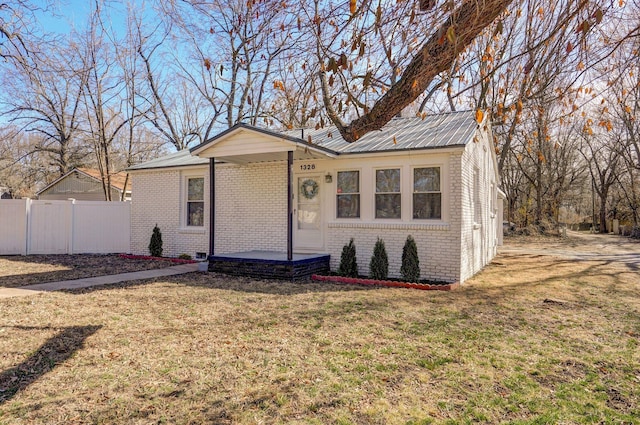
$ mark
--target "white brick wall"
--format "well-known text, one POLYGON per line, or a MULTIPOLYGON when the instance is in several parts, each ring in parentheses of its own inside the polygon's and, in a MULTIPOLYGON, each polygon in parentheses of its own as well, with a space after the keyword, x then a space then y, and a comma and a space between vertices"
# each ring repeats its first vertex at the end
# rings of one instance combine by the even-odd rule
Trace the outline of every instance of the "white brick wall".
MULTIPOLYGON (((224 253, 252 250, 267 250, 286 251, 287 224, 286 215, 287 184, 286 163, 259 163, 245 166, 226 164, 216 165, 216 216, 215 253, 224 253)), ((163 256, 175 256, 186 253, 194 257, 196 252, 209 252, 208 226, 209 220, 209 174, 208 167, 137 172, 132 175, 132 185, 137 197, 132 202, 132 253, 142 255, 148 255, 148 246, 153 227, 157 223, 163 235, 163 256), (205 177, 205 228, 187 228, 184 224, 185 209, 184 182, 186 177, 205 177)))
POLYGON ((461 193, 461 210, 462 214, 461 229, 461 249, 460 282, 462 282, 481 270, 496 255, 496 233, 495 222, 495 199, 492 206, 491 197, 496 195, 491 193, 491 184, 497 185, 495 177, 495 166, 492 156, 492 144, 485 131, 479 131, 475 142, 469 143, 466 147, 461 159, 461 187, 465 188, 461 193), (474 176, 475 168, 479 173, 479 187, 476 187, 474 176), (479 220, 476 224, 475 211, 476 207, 480 207, 479 220), (475 205, 475 192, 479 192, 479 206, 475 205))
MULTIPOLYGON (((149 255, 148 245, 155 223, 161 229, 163 240, 163 256, 176 256, 185 253, 195 257, 196 252, 208 252, 208 231, 203 228, 186 228, 181 221, 184 214, 184 207, 181 201, 183 196, 185 175, 205 177, 205 195, 209 190, 208 168, 200 167, 187 169, 171 169, 137 172, 132 174, 132 193, 136 192, 136 200, 132 200, 131 227, 131 248, 133 254, 142 255, 149 255)), ((205 198, 205 225, 209 219, 209 205, 205 198)))
POLYGON ((456 281, 458 277, 458 263, 454 260, 457 258, 458 238, 451 231, 450 226, 406 225, 376 225, 372 224, 359 226, 335 225, 329 225, 329 243, 328 250, 331 256, 331 267, 333 271, 338 269, 343 246, 349 242, 350 237, 353 237, 356 248, 359 273, 365 276, 369 274, 369 265, 375 244, 378 237, 384 240, 385 246, 389 260, 389 277, 400 277, 400 272, 402 252, 407 236, 411 235, 416 241, 420 263, 421 278, 450 281, 456 281))
MULTIPOLYGON (((408 235, 412 236, 416 242, 420 262, 421 278, 428 279, 450 281, 458 281, 460 276, 460 214, 458 206, 460 201, 460 159, 461 153, 454 151, 440 157, 432 164, 433 153, 412 156, 411 161, 404 160, 406 169, 403 196, 404 221, 400 223, 368 219, 363 223, 348 222, 330 223, 328 227, 328 251, 331 255, 331 269, 337 271, 343 247, 353 235, 357 251, 359 274, 369 275, 369 264, 375 243, 378 237, 384 240, 389 260, 389 277, 401 277, 400 273, 402 250, 408 235), (443 220, 432 223, 412 220, 411 199, 412 187, 411 166, 441 165, 442 177, 443 220)), ((379 160, 375 159, 367 161, 359 161, 360 167, 379 167, 379 160)), ((370 184, 363 182, 363 192, 373 193, 373 175, 369 174, 370 184)), ((368 202, 364 199, 362 208, 372 203, 373 199, 368 202)), ((399 159, 387 159, 390 166, 399 159)))
POLYGON ((216 165, 216 227, 215 250, 216 254, 253 250, 287 251, 287 173, 286 162, 250 164, 245 166, 231 165, 216 165))

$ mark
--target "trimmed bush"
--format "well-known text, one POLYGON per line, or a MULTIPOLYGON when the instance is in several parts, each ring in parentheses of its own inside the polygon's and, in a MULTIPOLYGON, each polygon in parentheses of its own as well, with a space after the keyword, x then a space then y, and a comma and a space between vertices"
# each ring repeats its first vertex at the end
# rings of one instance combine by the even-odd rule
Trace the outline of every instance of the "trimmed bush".
POLYGON ((353 238, 351 238, 349 243, 343 247, 338 273, 339 275, 347 277, 358 277, 358 269, 356 257, 356 249, 353 238))
POLYGON ((191 260, 192 258, 192 256, 188 254, 184 253, 183 253, 178 256, 178 259, 187 260, 191 260))
POLYGON ((162 257, 163 247, 162 235, 157 223, 153 229, 153 231, 149 245, 149 251, 151 256, 156 257, 162 257))
POLYGON ((403 248, 402 261, 400 272, 404 280, 410 282, 419 282, 420 273, 418 253, 417 252, 417 247, 415 241, 411 235, 409 235, 403 248))
POLYGON ((382 280, 386 280, 388 276, 388 270, 389 264, 385 246, 384 241, 378 238, 374 248, 369 267, 369 275, 371 279, 382 280))

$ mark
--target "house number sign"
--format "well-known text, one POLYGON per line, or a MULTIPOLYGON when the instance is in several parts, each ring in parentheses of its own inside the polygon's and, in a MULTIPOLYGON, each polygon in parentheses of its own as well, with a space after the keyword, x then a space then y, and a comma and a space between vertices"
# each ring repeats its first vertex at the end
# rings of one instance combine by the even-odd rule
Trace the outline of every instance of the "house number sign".
POLYGON ((312 164, 304 164, 300 165, 300 170, 303 171, 308 171, 315 170, 316 168, 316 164, 314 163, 310 163, 312 164))

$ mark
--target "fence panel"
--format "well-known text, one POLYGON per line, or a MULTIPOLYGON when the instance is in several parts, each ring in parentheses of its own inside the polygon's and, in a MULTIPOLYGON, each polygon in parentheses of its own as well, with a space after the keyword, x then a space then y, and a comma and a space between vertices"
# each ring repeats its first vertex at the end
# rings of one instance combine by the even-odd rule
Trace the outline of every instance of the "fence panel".
POLYGON ((131 206, 129 202, 84 201, 62 200, 38 200, 23 199, 19 200, 0 200, 0 255, 57 254, 69 254, 92 253, 101 254, 130 252, 130 222, 131 206))
POLYGON ((27 218, 29 203, 28 199, 9 199, 5 200, 0 200, 0 255, 26 255, 27 251, 27 218))
POLYGON ((75 201, 74 208, 73 231, 73 238, 72 249, 73 253, 123 253, 130 252, 130 202, 89 201, 75 201))
POLYGON ((70 239, 72 207, 72 201, 34 200, 31 203, 29 218, 29 229, 27 250, 29 254, 66 254, 70 252, 70 239))

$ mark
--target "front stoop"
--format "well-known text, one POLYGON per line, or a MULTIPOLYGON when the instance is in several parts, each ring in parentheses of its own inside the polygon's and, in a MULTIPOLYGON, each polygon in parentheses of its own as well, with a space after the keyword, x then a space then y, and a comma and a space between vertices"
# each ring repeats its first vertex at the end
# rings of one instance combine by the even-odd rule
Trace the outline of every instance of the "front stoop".
POLYGON ((330 254, 294 254, 292 261, 286 259, 286 254, 263 251, 251 251, 249 252, 215 255, 209 256, 209 271, 237 276, 245 276, 257 278, 297 281, 307 280, 314 274, 329 273, 330 254))

